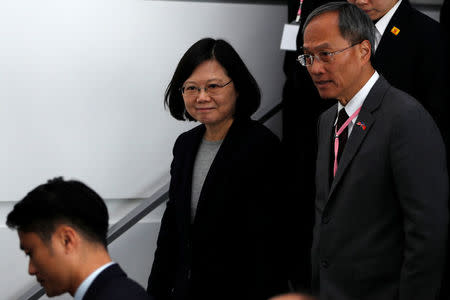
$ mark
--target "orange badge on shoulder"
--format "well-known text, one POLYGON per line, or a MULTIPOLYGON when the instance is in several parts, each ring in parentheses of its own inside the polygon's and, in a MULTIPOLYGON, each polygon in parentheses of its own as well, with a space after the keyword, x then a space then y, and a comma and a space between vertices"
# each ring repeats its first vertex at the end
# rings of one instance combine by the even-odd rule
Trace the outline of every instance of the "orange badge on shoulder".
POLYGON ((399 28, 398 30, 398 28, 394 26, 391 30, 391 34, 392 33, 397 36, 399 34, 400 30, 399 28))

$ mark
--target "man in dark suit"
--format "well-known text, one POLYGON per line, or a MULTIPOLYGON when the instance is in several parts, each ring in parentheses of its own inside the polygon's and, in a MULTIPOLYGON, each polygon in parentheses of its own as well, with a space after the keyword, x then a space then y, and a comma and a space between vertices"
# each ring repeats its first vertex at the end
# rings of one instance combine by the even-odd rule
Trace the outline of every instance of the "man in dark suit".
MULTIPOLYGON (((412 7, 408 0, 347 0, 364 10, 375 24, 377 38, 375 52, 372 62, 376 70, 387 79, 389 83, 413 96, 422 104, 435 120, 442 134, 447 150, 447 166, 449 167, 450 158, 448 150, 450 146, 449 117, 449 109, 450 97, 446 90, 450 83, 449 77, 448 36, 444 34, 443 28, 439 23, 412 7)), ((445 280, 443 284, 441 299, 448 299, 448 278, 450 274, 450 268, 447 261, 445 280)))
POLYGON ((347 0, 366 12, 376 26, 376 36, 375 51, 373 55, 372 64, 377 71, 391 84, 397 88, 406 92, 418 100, 434 118, 448 146, 449 135, 448 126, 450 96, 444 92, 449 83, 449 69, 448 50, 446 50, 446 37, 440 24, 426 15, 413 8, 408 0, 347 0))
MULTIPOLYGON (((326 101, 321 99, 306 69, 302 68, 296 60, 299 55, 299 51, 287 51, 285 57, 283 68, 286 75, 286 80, 283 90, 283 134, 282 143, 285 161, 283 171, 288 181, 286 194, 290 208, 286 210, 291 216, 287 218, 290 223, 287 227, 290 236, 299 236, 303 238, 293 239, 288 250, 289 263, 289 278, 294 290, 308 290, 310 286, 310 259, 309 255, 312 242, 312 230, 314 222, 314 200, 315 190, 314 183, 316 148, 317 143, 316 126, 319 115, 334 103, 330 100, 326 101)), ((299 26, 301 32, 306 17, 316 8, 323 4, 330 2, 330 0, 304 0, 302 4, 299 26)), ((299 10, 300 0, 288 0, 288 22, 294 21, 299 10)), ((298 34, 297 45, 302 45, 302 35, 298 34)))
POLYGON ((363 11, 349 3, 329 3, 311 13, 305 23, 303 53, 298 59, 306 67, 321 97, 327 99, 338 99, 338 104, 329 109, 320 116, 318 127, 318 152, 316 166, 316 212, 312 253, 313 287, 320 295, 320 299, 434 299, 438 296, 446 247, 448 216, 448 179, 445 156, 445 148, 439 131, 431 116, 414 98, 390 85, 372 66, 371 61, 375 36, 373 23, 363 11))
POLYGON ((29 258, 29 265, 28 272, 36 277, 37 281, 42 285, 46 293, 50 297, 68 292, 77 300, 111 300, 118 299, 145 300, 149 299, 144 289, 126 275, 118 265, 112 262, 107 250, 106 236, 108 228, 108 212, 105 204, 99 195, 82 183, 77 181, 67 181, 57 178, 37 187, 27 194, 24 199, 17 203, 7 217, 7 227, 17 229, 20 241, 20 247, 29 258))

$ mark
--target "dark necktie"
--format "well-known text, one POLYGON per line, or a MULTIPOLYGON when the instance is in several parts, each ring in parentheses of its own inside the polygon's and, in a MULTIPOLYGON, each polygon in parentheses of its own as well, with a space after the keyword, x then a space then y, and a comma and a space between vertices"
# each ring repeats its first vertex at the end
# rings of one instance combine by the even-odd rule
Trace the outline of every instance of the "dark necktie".
MULTIPOLYGON (((330 169, 330 176, 329 178, 330 186, 334 178, 334 173, 333 175, 334 167, 334 152, 335 134, 339 129, 346 121, 349 117, 346 112, 344 108, 342 108, 339 112, 337 121, 336 126, 332 128, 332 135, 331 144, 330 169)), ((340 135, 339 138, 339 142, 338 155, 337 159, 338 165, 344 148, 348 138, 348 126, 347 126, 340 135)))
MULTIPOLYGON (((348 137, 348 125, 343 132, 339 135, 339 145, 337 161, 339 162, 342 155, 343 150, 346 144, 348 137)), ((346 112, 344 108, 342 108, 339 113, 337 122, 335 130, 337 132, 347 120, 349 117, 346 112)), ((334 146, 334 139, 333 141, 333 148, 334 146)), ((334 157, 334 151, 333 153, 333 159, 334 157)))

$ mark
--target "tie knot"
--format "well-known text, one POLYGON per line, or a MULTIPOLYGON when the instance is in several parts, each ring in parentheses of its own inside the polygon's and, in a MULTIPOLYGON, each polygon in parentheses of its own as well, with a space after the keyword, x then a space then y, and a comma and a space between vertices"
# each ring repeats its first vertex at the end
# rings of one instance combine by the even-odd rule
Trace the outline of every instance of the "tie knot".
POLYGON ((346 122, 349 117, 346 112, 344 108, 342 108, 339 112, 338 116, 337 125, 337 129, 338 129, 346 122))

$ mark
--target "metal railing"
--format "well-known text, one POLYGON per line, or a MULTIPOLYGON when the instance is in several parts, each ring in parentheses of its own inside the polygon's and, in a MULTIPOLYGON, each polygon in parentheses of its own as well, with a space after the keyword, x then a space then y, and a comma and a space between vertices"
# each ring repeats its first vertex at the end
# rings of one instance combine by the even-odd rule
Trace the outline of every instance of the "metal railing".
MULTIPOLYGON (((166 183, 155 192, 150 197, 142 199, 140 204, 131 211, 116 223, 109 228, 107 236, 107 244, 110 244, 137 223, 163 203, 168 199, 169 183, 166 183)), ((28 291, 18 298, 18 300, 36 300, 43 296, 45 292, 43 288, 38 284, 36 284, 28 290, 28 291)), ((282 103, 279 103, 257 120, 259 122, 264 123, 282 110, 282 103)))

